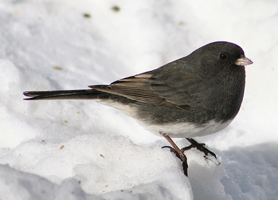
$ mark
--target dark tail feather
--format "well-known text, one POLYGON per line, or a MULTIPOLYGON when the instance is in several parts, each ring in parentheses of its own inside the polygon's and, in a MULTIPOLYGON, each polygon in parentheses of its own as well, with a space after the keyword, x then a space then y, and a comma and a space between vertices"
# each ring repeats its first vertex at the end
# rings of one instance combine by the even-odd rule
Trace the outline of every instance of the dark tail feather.
POLYGON ((25 91, 23 94, 28 97, 30 97, 31 98, 26 98, 23 100, 41 100, 45 99, 50 100, 61 99, 59 100, 68 99, 98 99, 100 96, 105 95, 106 97, 105 93, 96 90, 90 89, 86 90, 70 90, 44 91, 25 91))

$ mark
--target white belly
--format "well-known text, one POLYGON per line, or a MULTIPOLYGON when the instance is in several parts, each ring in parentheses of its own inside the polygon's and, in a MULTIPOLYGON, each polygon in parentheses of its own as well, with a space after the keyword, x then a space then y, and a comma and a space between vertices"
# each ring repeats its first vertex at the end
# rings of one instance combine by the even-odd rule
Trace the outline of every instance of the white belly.
POLYGON ((157 133, 161 133, 169 136, 175 138, 189 138, 203 136, 215 133, 225 128, 229 125, 232 120, 231 120, 224 123, 214 122, 216 121, 211 121, 201 126, 197 126, 192 123, 184 123, 169 125, 145 125, 146 128, 151 131, 157 134, 157 133))
MULTIPOLYGON (((167 135, 174 138, 189 138, 203 136, 215 133, 225 128, 229 125, 232 120, 226 121, 228 122, 222 123, 216 122, 213 120, 201 126, 198 126, 194 124, 189 122, 185 123, 179 123, 168 125, 170 124, 164 125, 154 125, 147 123, 149 122, 144 122, 140 120, 137 121, 144 127, 148 130, 157 135, 167 135)), ((128 105, 124 105, 119 103, 114 102, 114 101, 107 100, 105 101, 100 101, 100 103, 108 105, 118 109, 122 111, 126 114, 138 120, 137 116, 137 111, 135 107, 132 107, 128 105)))

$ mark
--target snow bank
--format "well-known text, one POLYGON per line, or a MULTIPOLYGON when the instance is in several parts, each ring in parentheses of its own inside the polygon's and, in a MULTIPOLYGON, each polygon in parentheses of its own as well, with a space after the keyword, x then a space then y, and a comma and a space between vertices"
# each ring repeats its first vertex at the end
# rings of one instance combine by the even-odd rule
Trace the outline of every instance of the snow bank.
MULTIPOLYGON (((200 0, 192 1, 92 1, 87 0, 80 2, 61 0, 31 1, 5 1, 0 2, 0 70, 2 75, 0 81, 0 199, 194 199, 214 200, 219 199, 278 199, 277 119, 278 107, 277 78, 278 48, 277 23, 278 1, 250 1, 250 0, 226 2, 217 0, 209 1, 200 0), (205 160, 200 152, 193 150, 186 152, 189 160, 189 178, 184 176, 179 160, 167 149, 161 149, 161 146, 168 145, 166 140, 151 134, 133 120, 115 109, 90 101, 23 101, 22 91, 32 90, 79 89, 94 84, 107 84, 117 79, 156 68, 175 59, 185 56, 204 44, 219 40, 225 40, 239 44, 245 51, 247 57, 253 60, 254 64, 246 68, 247 78, 245 97, 240 113, 231 125, 220 133, 196 139, 205 143, 218 155, 221 165, 217 165, 217 161, 212 158, 205 160)), ((178 146, 188 145, 184 139, 176 139, 178 146)))

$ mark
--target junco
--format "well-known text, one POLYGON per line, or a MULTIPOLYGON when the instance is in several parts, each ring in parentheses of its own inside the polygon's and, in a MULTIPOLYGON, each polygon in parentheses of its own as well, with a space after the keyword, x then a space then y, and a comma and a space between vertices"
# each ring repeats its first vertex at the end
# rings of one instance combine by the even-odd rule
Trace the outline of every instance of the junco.
POLYGON ((245 83, 245 70, 244 66, 252 64, 251 60, 245 57, 244 52, 241 47, 235 44, 227 42, 213 42, 202 47, 187 56, 167 64, 157 69, 115 81, 109 85, 96 85, 88 86, 92 89, 80 90, 42 91, 25 91, 24 95, 30 97, 25 100, 62 99, 88 99, 97 100, 101 103, 114 107, 122 111, 126 114, 136 119, 147 129, 166 138, 173 147, 174 151, 181 160, 183 164, 184 175, 187 175, 187 159, 184 154, 184 150, 195 147, 207 154, 216 155, 197 142, 191 137, 197 137, 215 133, 227 127, 234 118, 238 112, 243 98, 245 83), (170 138, 187 138, 191 145, 181 150, 170 138))

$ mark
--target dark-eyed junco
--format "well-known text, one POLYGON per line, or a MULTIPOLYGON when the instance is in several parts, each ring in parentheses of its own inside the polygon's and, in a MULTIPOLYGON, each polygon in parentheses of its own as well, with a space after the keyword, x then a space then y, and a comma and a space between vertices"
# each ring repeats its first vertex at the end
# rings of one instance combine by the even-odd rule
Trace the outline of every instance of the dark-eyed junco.
POLYGON ((172 145, 178 157, 182 160, 185 175, 187 175, 187 159, 184 154, 184 150, 192 147, 196 147, 207 155, 209 153, 215 156, 212 152, 205 148, 203 144, 197 143, 192 137, 203 136, 217 132, 227 127, 234 118, 238 112, 243 98, 245 83, 245 70, 244 66, 252 64, 252 61, 245 57, 244 52, 238 45, 227 42, 213 42, 202 47, 187 56, 167 64, 157 69, 115 81, 109 85, 96 85, 88 86, 93 89, 79 90, 49 91, 25 91, 24 95, 30 97, 25 100, 62 99, 87 99, 98 100, 99 102, 119 109, 128 115, 138 120, 147 129, 166 138, 172 145), (170 138, 186 138, 192 145, 181 150, 170 138))

